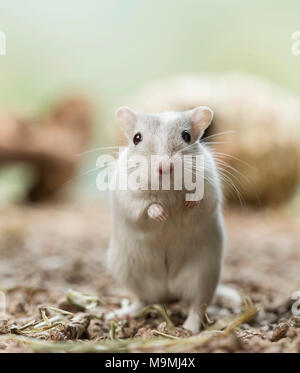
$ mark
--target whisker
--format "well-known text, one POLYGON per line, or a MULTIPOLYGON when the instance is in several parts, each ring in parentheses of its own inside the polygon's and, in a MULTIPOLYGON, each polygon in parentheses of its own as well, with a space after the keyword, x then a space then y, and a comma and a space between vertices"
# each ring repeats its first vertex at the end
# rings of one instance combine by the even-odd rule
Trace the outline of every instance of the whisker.
POLYGON ((105 150, 111 150, 121 148, 118 146, 111 146, 109 147, 100 147, 91 149, 77 154, 77 156, 82 156, 93 152, 105 150))
POLYGON ((176 152, 175 152, 174 156, 175 156, 180 153, 182 153, 182 152, 187 150, 196 145, 198 145, 198 142, 195 142, 195 143, 185 146, 184 148, 179 150, 176 152))
POLYGON ((246 192, 247 188, 250 188, 254 194, 259 204, 261 202, 258 194, 257 190, 252 183, 250 178, 248 177, 232 166, 230 165, 225 161, 217 158, 216 160, 215 158, 216 163, 228 168, 240 175, 241 179, 237 178, 235 175, 231 174, 231 176, 235 178, 239 182, 240 185, 246 192), (246 187, 245 184, 244 186, 242 182, 246 183, 246 187))
POLYGON ((219 152, 213 152, 213 153, 218 155, 223 156, 229 157, 236 160, 249 167, 255 170, 257 168, 255 167, 252 165, 251 165, 244 161, 236 157, 225 153, 219 152))
POLYGON ((227 175, 222 172, 224 172, 227 170, 222 170, 218 169, 220 177, 221 175, 221 179, 223 182, 225 181, 233 188, 236 193, 237 196, 240 203, 243 208, 245 207, 245 201, 242 195, 237 187, 231 178, 227 175))
POLYGON ((208 145, 223 144, 228 144, 228 141, 207 141, 209 142, 205 142, 201 144, 206 146, 208 145))
POLYGON ((235 133, 235 131, 233 130, 229 130, 231 131, 225 131, 210 135, 210 136, 205 137, 199 140, 201 141, 199 142, 204 141, 204 143, 207 139, 212 138, 218 136, 229 134, 235 133))
MULTIPOLYGON (((239 189, 232 179, 236 180, 240 185, 242 183, 241 182, 239 178, 228 170, 223 167, 226 167, 230 169, 238 174, 242 177, 244 177, 244 175, 239 171, 230 165, 225 161, 221 159, 218 158, 218 154, 222 155, 226 154, 224 153, 212 152, 213 155, 215 160, 219 176, 223 183, 227 183, 233 189, 236 194, 241 206, 244 208, 245 206, 245 201, 239 189)), ((194 165, 193 160, 190 159, 186 160, 185 165, 194 165)), ((202 154, 202 152, 195 152, 197 153, 193 153, 193 155, 202 154)), ((196 171, 196 175, 200 173, 196 171)), ((201 170, 203 172, 202 167, 201 170)), ((242 162, 244 161, 239 160, 242 162)), ((213 179, 212 182, 213 184, 213 179)))
POLYGON ((189 172, 193 174, 192 175, 196 176, 197 177, 195 178, 200 177, 204 180, 205 180, 213 186, 214 186, 214 180, 212 178, 208 178, 205 174, 206 173, 202 172, 204 170, 198 170, 196 169, 194 170, 188 167, 186 167, 183 169, 189 172))
POLYGON ((87 175, 98 170, 99 172, 99 167, 96 167, 80 174, 75 176, 64 183, 63 182, 62 187, 77 179, 87 175))
POLYGON ((230 175, 227 177, 231 177, 233 178, 242 186, 240 179, 235 175, 230 172, 224 168, 221 168, 223 167, 217 165, 217 167, 218 171, 223 172, 224 172, 228 175, 230 175))
POLYGON ((218 165, 218 163, 221 164, 226 167, 237 173, 242 177, 246 178, 245 175, 244 175, 239 171, 235 168, 227 163, 226 161, 216 158, 215 157, 215 161, 218 165))

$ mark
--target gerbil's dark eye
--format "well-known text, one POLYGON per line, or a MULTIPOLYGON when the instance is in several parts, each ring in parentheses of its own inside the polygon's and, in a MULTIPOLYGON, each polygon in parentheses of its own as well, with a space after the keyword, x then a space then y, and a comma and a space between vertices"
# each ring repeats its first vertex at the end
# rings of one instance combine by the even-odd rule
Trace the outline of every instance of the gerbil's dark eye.
POLYGON ((191 137, 188 131, 184 130, 181 135, 182 135, 183 140, 187 143, 189 143, 191 141, 191 137))
POLYGON ((142 136, 140 132, 136 133, 133 139, 133 143, 136 145, 142 141, 142 136))

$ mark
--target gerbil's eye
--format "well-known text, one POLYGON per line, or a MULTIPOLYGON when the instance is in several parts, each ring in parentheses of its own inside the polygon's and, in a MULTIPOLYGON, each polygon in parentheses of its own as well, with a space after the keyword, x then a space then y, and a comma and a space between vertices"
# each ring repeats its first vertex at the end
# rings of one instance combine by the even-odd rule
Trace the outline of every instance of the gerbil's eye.
POLYGON ((140 132, 136 133, 133 139, 133 143, 136 145, 142 141, 142 136, 140 132))
POLYGON ((187 143, 189 143, 191 141, 191 137, 188 131, 184 130, 181 135, 182 135, 183 140, 187 143))

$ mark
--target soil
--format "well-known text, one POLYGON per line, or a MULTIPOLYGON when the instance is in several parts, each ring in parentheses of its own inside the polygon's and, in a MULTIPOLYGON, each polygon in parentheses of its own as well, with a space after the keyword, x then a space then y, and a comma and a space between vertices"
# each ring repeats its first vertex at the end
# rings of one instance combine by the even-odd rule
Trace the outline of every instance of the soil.
MULTIPOLYGON (((187 310, 180 304, 167 305, 167 312, 176 327, 170 330, 159 313, 150 310, 147 315, 136 320, 123 321, 113 324, 103 318, 105 314, 128 300, 128 294, 114 283, 104 266, 105 252, 109 238, 110 226, 109 211, 100 206, 59 204, 51 205, 5 207, 1 209, 0 232, 0 290, 6 295, 6 314, 0 318, 0 352, 33 352, 31 345, 13 337, 26 336, 48 341, 86 341, 124 340, 131 338, 158 338, 160 333, 182 338, 188 337, 191 333, 181 328, 187 310), (94 302, 94 298, 79 298, 76 302, 76 294, 68 289, 99 298, 96 307, 88 309, 82 303, 83 299, 89 304, 94 302), (23 326, 43 317, 44 327, 35 329, 23 326), (57 314, 49 305, 73 313, 65 315, 57 314), (51 322, 51 318, 60 315, 60 322, 51 322)), ((300 315, 291 296, 300 289, 299 263, 300 259, 300 237, 299 232, 300 220, 277 211, 238 210, 230 208, 225 211, 228 240, 222 282, 235 288, 250 298, 260 309, 257 315, 246 323, 238 326, 233 332, 209 340, 190 351, 209 352, 300 352, 300 315)), ((236 310, 228 303, 211 305, 207 311, 210 323, 234 314, 236 310)))

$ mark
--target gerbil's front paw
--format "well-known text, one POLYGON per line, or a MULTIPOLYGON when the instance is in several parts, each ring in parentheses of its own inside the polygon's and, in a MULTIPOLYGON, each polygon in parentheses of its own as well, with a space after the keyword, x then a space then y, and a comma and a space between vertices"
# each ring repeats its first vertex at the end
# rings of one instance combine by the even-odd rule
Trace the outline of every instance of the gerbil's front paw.
POLYGON ((195 207, 199 205, 199 201, 185 201, 185 207, 191 208, 195 207))
POLYGON ((155 204, 150 205, 147 212, 149 217, 157 221, 163 221, 167 220, 168 216, 166 212, 163 207, 159 204, 153 203, 155 204))

